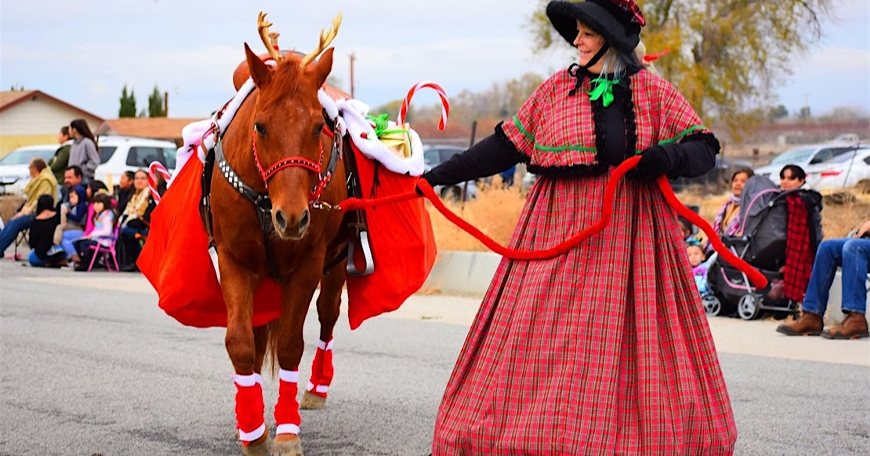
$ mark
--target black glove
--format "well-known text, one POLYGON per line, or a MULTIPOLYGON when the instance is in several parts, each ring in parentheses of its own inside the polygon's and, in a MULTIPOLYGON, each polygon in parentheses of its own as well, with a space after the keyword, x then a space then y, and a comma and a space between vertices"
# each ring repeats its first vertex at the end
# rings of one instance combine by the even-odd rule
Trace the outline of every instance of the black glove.
POLYGON ((669 156, 665 150, 659 146, 652 146, 644 151, 641 158, 636 167, 627 173, 626 176, 632 179, 642 181, 652 181, 664 174, 668 173, 672 168, 669 156))
MULTIPOLYGON (((434 185, 432 182, 433 177, 431 171, 423 174, 420 178, 420 180, 426 180, 430 185, 434 187, 435 183, 434 185)), ((425 196, 423 192, 418 185, 415 186, 415 191, 418 195, 423 196, 425 196)))

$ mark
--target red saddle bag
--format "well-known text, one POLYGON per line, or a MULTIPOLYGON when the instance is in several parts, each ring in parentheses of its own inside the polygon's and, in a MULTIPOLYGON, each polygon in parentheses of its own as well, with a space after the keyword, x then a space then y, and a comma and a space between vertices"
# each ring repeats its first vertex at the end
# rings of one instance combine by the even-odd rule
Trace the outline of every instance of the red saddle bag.
MULTIPOLYGON (((201 177, 203 170, 203 163, 193 156, 178 173, 152 214, 152 222, 147 240, 136 264, 158 293, 160 308, 182 324, 195 327, 225 327, 227 323, 227 313, 221 290, 208 250, 208 236, 200 218, 199 202, 202 191, 201 177)), ((253 326, 261 326, 280 317, 282 290, 274 280, 265 279, 255 294, 253 326)))
MULTIPOLYGON (((348 301, 348 318, 351 329, 356 329, 366 319, 398 309, 408 297, 421 288, 433 266, 437 252, 431 222, 422 197, 411 200, 364 209, 366 218, 374 270, 371 274, 363 276, 348 275, 347 281, 348 301)), ((359 152, 355 147, 350 147, 353 152, 360 182, 361 194, 364 200, 397 195, 415 191, 417 177, 393 173, 377 162, 369 159, 359 152)), ((352 255, 356 269, 362 271, 367 268, 360 248, 354 248, 352 255)))

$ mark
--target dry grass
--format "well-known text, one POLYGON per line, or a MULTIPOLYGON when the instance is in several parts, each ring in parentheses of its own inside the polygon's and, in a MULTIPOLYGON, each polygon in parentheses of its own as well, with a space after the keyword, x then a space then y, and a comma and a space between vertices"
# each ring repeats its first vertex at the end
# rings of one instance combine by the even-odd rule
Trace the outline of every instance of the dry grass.
MULTIPOLYGON (((526 198, 516 189, 489 188, 482 188, 476 201, 467 202, 463 207, 457 203, 447 203, 453 211, 502 245, 506 245, 509 241, 522 210, 526 198)), ((864 221, 870 218, 870 195, 857 195, 854 201, 842 204, 835 203, 830 195, 826 195, 822 217, 824 234, 826 239, 846 236, 849 231, 858 227, 864 221)), ((431 217, 437 245, 440 250, 455 250, 484 251, 488 250, 483 244, 455 226, 429 205, 428 207, 431 217)), ((683 192, 677 195, 684 204, 700 205, 700 214, 705 220, 712 222, 721 206, 727 199, 727 193, 716 195, 703 195, 698 192, 683 192)))

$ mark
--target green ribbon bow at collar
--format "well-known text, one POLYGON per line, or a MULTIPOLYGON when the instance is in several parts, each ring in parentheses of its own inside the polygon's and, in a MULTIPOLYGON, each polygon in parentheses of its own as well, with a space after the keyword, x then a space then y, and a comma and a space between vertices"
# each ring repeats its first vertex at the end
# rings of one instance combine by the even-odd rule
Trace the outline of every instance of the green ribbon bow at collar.
POLYGON ((389 121, 389 114, 382 114, 375 117, 373 116, 366 116, 367 120, 374 124, 374 129, 376 137, 380 138, 387 135, 398 133, 408 133, 405 129, 398 128, 388 129, 389 121))
POLYGON ((591 92, 587 92, 591 102, 602 98, 602 103, 605 108, 609 106, 613 101, 614 98, 613 93, 613 87, 620 84, 620 80, 618 79, 612 80, 599 77, 590 81, 591 83, 596 84, 591 92))

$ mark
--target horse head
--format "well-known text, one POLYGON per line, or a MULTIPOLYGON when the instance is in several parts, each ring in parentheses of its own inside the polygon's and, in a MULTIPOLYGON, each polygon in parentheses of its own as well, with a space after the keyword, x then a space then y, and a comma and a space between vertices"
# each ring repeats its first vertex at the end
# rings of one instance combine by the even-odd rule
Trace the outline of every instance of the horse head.
POLYGON ((318 93, 332 70, 334 48, 327 48, 336 35, 340 26, 341 16, 337 16, 329 32, 321 32, 319 47, 305 56, 293 54, 284 56, 277 52, 268 32, 269 23, 265 21, 265 15, 261 12, 258 29, 274 63, 262 61, 245 43, 246 61, 253 81, 258 91, 251 119, 252 148, 257 167, 272 203, 272 221, 276 234, 283 239, 300 240, 310 224, 310 205, 315 199, 322 172, 325 165, 321 137, 324 121, 318 93))

